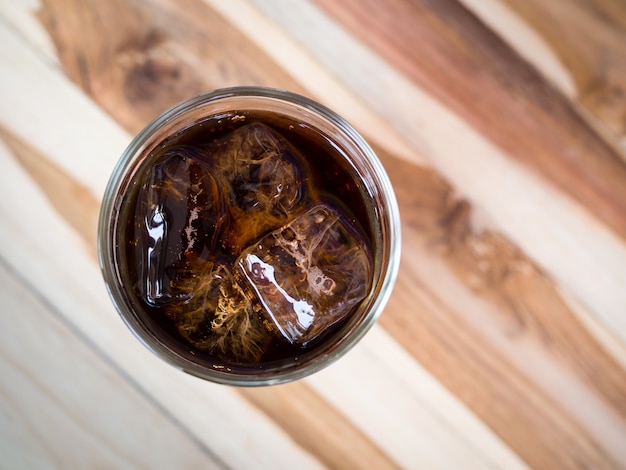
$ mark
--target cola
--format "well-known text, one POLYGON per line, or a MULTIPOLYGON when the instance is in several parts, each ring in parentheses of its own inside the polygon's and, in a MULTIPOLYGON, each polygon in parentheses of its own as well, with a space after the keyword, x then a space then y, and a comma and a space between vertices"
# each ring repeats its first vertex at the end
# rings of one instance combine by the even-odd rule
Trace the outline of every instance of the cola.
POLYGON ((120 274, 137 312, 161 340, 177 350, 214 364, 216 360, 229 367, 248 366, 260 367, 273 361, 295 360, 328 341, 347 323, 372 289, 375 233, 372 208, 364 184, 333 141, 318 130, 290 117, 259 111, 246 111, 208 117, 165 140, 143 160, 134 172, 120 212, 120 274))

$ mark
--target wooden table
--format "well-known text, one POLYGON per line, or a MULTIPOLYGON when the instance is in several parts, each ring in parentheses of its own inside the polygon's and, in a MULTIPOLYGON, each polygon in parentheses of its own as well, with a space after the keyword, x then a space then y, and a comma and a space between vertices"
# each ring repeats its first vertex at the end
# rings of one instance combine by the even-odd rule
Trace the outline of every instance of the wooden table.
POLYGON ((264 0, 6 0, 0 4, 0 318, 0 467, 5 468, 422 468, 626 468, 626 3, 616 0, 303 0, 288 2, 264 0), (360 130, 376 149, 395 187, 402 215, 403 249, 399 278, 386 310, 365 339, 341 360, 310 378, 280 386, 242 390, 205 382, 173 369, 148 352, 123 325, 106 293, 96 258, 96 223, 102 194, 112 168, 133 134, 170 105, 207 89, 246 84, 273 86, 305 94, 333 108, 360 130))

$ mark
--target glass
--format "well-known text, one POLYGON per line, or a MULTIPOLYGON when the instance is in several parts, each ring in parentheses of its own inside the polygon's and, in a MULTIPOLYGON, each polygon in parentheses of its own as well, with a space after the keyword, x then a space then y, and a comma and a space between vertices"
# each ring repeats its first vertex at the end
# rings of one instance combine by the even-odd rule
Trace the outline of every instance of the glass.
MULTIPOLYGON (((123 154, 113 172, 105 192, 99 220, 98 239, 99 260, 109 294, 122 319, 139 340, 159 357, 187 373, 218 383, 242 386, 272 385, 298 379, 318 371, 343 355, 358 342, 375 322, 387 302, 397 275, 400 253, 400 227, 398 207, 391 184, 377 156, 357 131, 333 111, 309 99, 290 92, 260 87, 234 87, 198 95, 171 108, 158 117, 135 137, 123 154), (362 197, 367 211, 367 226, 372 254, 372 272, 371 287, 354 312, 338 327, 317 344, 293 357, 275 359, 257 364, 237 365, 220 359, 195 354, 192 349, 164 334, 138 305, 136 293, 123 269, 125 248, 124 228, 128 217, 129 196, 137 182, 139 172, 144 171, 152 155, 173 140, 199 125, 209 126, 215 122, 244 120, 255 115, 273 115, 288 119, 303 129, 312 130, 327 142, 351 174, 362 197)), ((316 163, 315 155, 307 155, 307 149, 299 149, 313 168, 316 163)))

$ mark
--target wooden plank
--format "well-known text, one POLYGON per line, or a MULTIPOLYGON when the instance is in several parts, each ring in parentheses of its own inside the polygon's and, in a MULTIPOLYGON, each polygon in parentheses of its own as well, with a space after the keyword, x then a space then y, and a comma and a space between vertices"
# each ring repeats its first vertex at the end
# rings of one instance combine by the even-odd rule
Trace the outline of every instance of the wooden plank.
POLYGON ((403 73, 461 116, 468 123, 512 156, 553 183, 576 200, 587 207, 624 238, 626 233, 626 164, 617 150, 606 143, 580 116, 574 107, 548 84, 543 77, 513 52, 511 48, 455 0, 409 2, 398 0, 383 3, 374 1, 365 3, 355 1, 338 3, 319 0, 318 4, 344 25, 356 36, 383 56, 403 73), (480 43, 483 47, 469 47, 480 43))
POLYGON ((158 114, 174 104, 198 93, 226 86, 250 84, 273 86, 288 80, 288 73, 272 66, 270 59, 253 44, 234 32, 233 27, 196 0, 143 2, 116 0, 104 3, 95 1, 85 2, 78 0, 43 0, 39 16, 56 46, 66 74, 87 93, 95 97, 103 109, 115 116, 119 123, 134 134, 158 114), (108 41, 100 41, 104 34, 108 41), (137 26, 150 24, 148 28, 137 26))
MULTIPOLYGON (((398 277, 398 292, 391 298, 388 313, 381 317, 380 324, 404 347, 475 413, 532 468, 576 466, 578 461, 599 468, 619 467, 626 457, 621 443, 625 435, 624 421, 620 411, 624 398, 624 373, 616 364, 611 365, 615 375, 600 373, 602 380, 616 380, 602 392, 598 392, 598 384, 589 384, 594 369, 569 363, 577 359, 555 356, 550 347, 553 341, 569 344, 570 338, 550 336, 533 324, 535 318, 552 314, 548 304, 538 311, 521 311, 524 317, 517 317, 514 305, 512 310, 492 310, 488 304, 474 298, 445 273, 446 269, 419 249, 420 265, 404 268, 419 271, 419 275, 398 277), (411 277, 420 281, 408 284, 411 277)), ((421 242, 411 237, 404 246, 416 257, 421 242)), ((587 360, 613 363, 600 348, 600 356, 587 360)), ((599 346, 591 341, 581 347, 595 349, 599 346)))
POLYGON ((0 90, 0 98, 4 112, 2 118, 3 126, 21 141, 27 142, 39 153, 45 155, 55 166, 75 180, 90 188, 94 196, 99 200, 104 192, 107 180, 103 175, 109 174, 132 136, 125 132, 101 109, 92 105, 91 101, 72 84, 67 79, 59 69, 43 58, 39 51, 27 46, 28 41, 21 38, 29 32, 14 31, 6 26, 7 22, 0 24, 2 60, 0 64, 0 73, 3 85, 0 90), (71 125, 65 126, 59 125, 56 114, 61 110, 71 121, 71 125), (107 146, 93 145, 103 133, 108 136, 107 146), (28 95, 38 106, 24 106, 24 101, 19 97, 28 95))
POLYGON ((576 85, 569 71, 561 61, 550 45, 531 25, 527 23, 505 3, 501 0, 459 0, 462 4, 498 35, 561 92, 570 99, 576 99, 576 85))
POLYGON ((345 417, 345 409, 332 407, 317 393, 303 382, 301 381, 269 388, 261 388, 241 391, 242 394, 283 428, 302 446, 318 457, 327 468, 335 468, 366 469, 370 468, 385 469, 400 468, 393 459, 378 446, 376 436, 369 437, 345 417))
POLYGON ((223 464, 182 429, 177 422, 148 400, 117 370, 96 354, 84 338, 79 337, 51 310, 32 294, 31 287, 20 283, 0 260, 0 295, 4 301, 0 318, 0 396, 0 452, 4 468, 102 468, 190 467, 221 468, 223 464))
MULTIPOLYGON (((384 428, 369 429, 368 438, 354 428, 350 420, 367 418, 371 410, 361 404, 355 407, 354 400, 345 399, 339 402, 342 416, 303 384, 290 384, 279 392, 275 389, 240 391, 247 399, 288 431, 298 443, 312 452, 323 462, 332 467, 339 466, 341 462, 351 462, 358 468, 374 463, 383 468, 393 465, 377 448, 379 436, 375 431, 384 428), (334 433, 324 433, 320 425, 333 427, 334 433)), ((442 424, 442 416, 430 421, 422 418, 421 423, 427 435, 421 438, 422 447, 406 447, 401 440, 391 439, 382 441, 384 450, 404 464, 429 461, 440 466, 473 462, 471 468, 483 468, 491 460, 502 462, 508 468, 519 465, 514 457, 506 451, 498 439, 479 425, 473 416, 469 415, 444 392, 439 390, 427 408, 410 396, 420 390, 422 382, 414 383, 415 376, 412 381, 413 385, 404 392, 395 391, 395 397, 405 397, 400 403, 408 406, 402 414, 391 414, 394 423, 384 423, 390 430, 402 425, 407 429, 416 429, 415 416, 430 415, 434 409, 447 416, 450 424, 442 424), (472 437, 479 440, 472 445, 468 445, 466 436, 452 431, 457 421, 463 422, 465 427, 477 428, 472 437), (432 452, 438 455, 441 448, 448 449, 443 460, 433 459, 432 452), (450 406, 456 406, 456 411, 450 412, 450 406)), ((368 381, 380 384, 394 384, 388 375, 392 370, 385 367, 374 368, 370 358, 375 352, 371 351, 348 366, 356 364, 360 369, 369 371, 368 381)), ((18 218, 20 214, 31 214, 34 210, 17 207, 12 217, 3 214, 3 220, 11 222, 18 218)), ((323 381, 314 380, 318 391, 329 394, 326 399, 337 397, 331 392, 334 386, 325 386, 323 381)), ((31 153, 27 158, 34 158, 33 151, 12 147, 23 162, 25 152, 31 153)), ((172 407, 171 411, 177 415, 182 414, 181 420, 188 423, 191 418, 176 407, 172 407)), ((80 324, 90 336, 94 336, 93 327, 80 324)), ((155 399, 160 399, 167 391, 161 390, 155 399)), ((17 184, 21 187, 28 186, 18 180, 17 184)), ((58 256, 68 256, 60 250, 58 256)), ((406 438, 410 440, 414 434, 407 434, 406 438)), ((395 358, 391 356, 387 361, 394 362, 395 358)), ((386 387, 378 393, 390 390, 386 387)), ((75 232, 84 236, 80 229, 75 232)), ((37 166, 31 161, 29 167, 37 166)), ((51 190, 42 185, 44 191, 51 190)), ((9 177, 15 182, 15 175, 9 177)), ((10 169, 8 162, 4 167, 10 169)), ((178 382, 183 380, 172 378, 178 382)))
POLYGON ((560 0, 549 2, 538 1, 502 0, 515 11, 545 39, 567 69, 576 85, 578 101, 616 137, 626 144, 626 6, 624 2, 612 0, 560 0))
MULTIPOLYGON (((0 252, 10 265, 34 286, 41 287, 40 294, 65 315, 66 320, 94 342, 95 346, 130 376, 134 377, 143 391, 184 424, 194 436, 229 466, 266 468, 289 467, 293 461, 299 461, 303 467, 318 468, 318 462, 291 441, 290 437, 232 390, 207 383, 181 373, 163 363, 143 348, 120 321, 106 293, 94 255, 95 240, 79 238, 90 231, 74 231, 70 223, 58 215, 52 203, 68 203, 60 213, 64 215, 95 207, 78 199, 54 194, 56 185, 88 188, 91 194, 104 187, 109 171, 96 174, 87 171, 78 178, 66 170, 66 165, 85 157, 80 152, 82 143, 78 142, 66 157, 64 166, 55 166, 54 171, 35 183, 31 178, 39 178, 43 175, 37 171, 28 176, 15 158, 14 150, 27 168, 47 167, 64 157, 55 152, 41 154, 33 148, 22 148, 15 142, 25 142, 7 129, 33 111, 15 106, 11 116, 2 115, 4 134, 10 133, 9 143, 13 145, 13 152, 3 145, 0 153, 2 169, 0 185, 3 200, 0 215, 3 222, 0 237, 3 248, 0 252), (261 432, 269 441, 262 446, 254 438, 261 432), (19 116, 18 109, 24 112, 19 116)), ((79 129, 85 117, 100 116, 100 121, 90 123, 91 129, 99 129, 99 138, 90 142, 99 152, 116 156, 116 137, 124 134, 119 128, 108 133, 110 121, 86 102, 82 112, 68 113, 66 108, 60 107, 56 116, 47 115, 52 123, 47 131, 49 136, 64 129, 79 129)), ((77 91, 66 83, 55 90, 68 103, 81 103, 77 91)), ((27 62, 17 62, 25 65, 13 71, 25 72, 23 84, 35 79, 27 74, 32 70, 42 72, 27 62)), ((43 67, 44 72, 38 75, 39 79, 53 85, 58 78, 50 69, 43 67)), ((95 214, 82 212, 86 220, 94 220, 95 214)), ((0 28, 0 35, 6 36, 6 31, 0 28)))
MULTIPOLYGON (((626 245, 591 214, 570 200, 544 180, 530 173, 417 86, 395 70, 389 63, 365 48, 310 2, 300 2, 289 10, 282 8, 279 2, 264 1, 254 3, 291 35, 313 55, 391 124, 452 184, 453 191, 464 196, 473 208, 470 222, 473 232, 493 228, 504 234, 549 274, 583 308, 578 310, 588 324, 597 324, 599 329, 608 329, 622 345, 626 343, 626 323, 622 314, 626 301, 626 293, 621 287, 621 279, 626 278, 626 245), (594 283, 587 282, 589 278, 597 279, 594 283)), ((413 162, 422 162, 421 158, 408 158, 413 162)))
POLYGON ((405 217, 403 253, 407 262, 402 265, 396 294, 390 299, 389 314, 381 317, 381 323, 393 336, 486 422, 533 467, 548 465, 534 460, 538 456, 544 459, 552 458, 561 465, 579 451, 583 460, 605 459, 594 448, 599 445, 621 461, 625 458, 621 442, 626 433, 622 403, 626 398, 626 383, 623 369, 583 327, 560 297, 558 290, 526 257, 494 233, 473 233, 469 225, 469 209, 463 201, 455 200, 446 184, 427 172, 396 163, 387 167, 397 192, 402 213, 411 215, 405 217), (579 426, 576 445, 555 442, 579 426), (526 410, 517 401, 516 396, 525 398, 526 410), (589 360, 603 366, 588 366, 589 360), (424 192, 414 191, 419 186, 424 192))
POLYGON ((7 27, 12 30, 19 31, 23 41, 34 49, 37 50, 43 60, 58 67, 59 63, 55 47, 45 29, 37 18, 37 12, 40 7, 40 0, 17 0, 12 2, 4 2, 0 3, 0 16, 7 27))
POLYGON ((569 71, 549 44, 537 31, 532 25, 527 23, 502 0, 459 0, 465 7, 472 12, 486 25, 500 36, 510 46, 566 96, 570 99, 575 98, 577 93, 576 85, 569 71))
POLYGON ((67 2, 68 14, 58 1, 46 1, 40 15, 58 49, 65 72, 82 88, 84 95, 54 67, 29 21, 6 22, 12 29, 0 29, 4 88, 0 100, 11 113, 0 114, 4 176, 0 175, 0 188, 27 195, 27 199, 0 203, 0 243, 9 265, 32 283, 75 329, 90 338, 99 354, 137 381, 137 386, 229 466, 286 467, 298 460, 305 467, 349 465, 517 468, 529 464, 540 468, 558 466, 610 468, 626 465, 622 442, 626 436, 623 406, 625 400, 623 294, 620 280, 626 268, 624 243, 546 179, 530 173, 468 124, 468 118, 445 109, 422 89, 358 43, 321 11, 302 1, 289 10, 271 2, 221 4, 188 0, 180 3, 155 1, 102 4, 67 2), (378 328, 343 361, 305 381, 276 388, 236 392, 179 374, 147 353, 115 318, 95 267, 93 231, 98 198, 110 168, 129 136, 114 123, 118 120, 132 133, 170 102, 206 87, 234 84, 249 79, 313 95, 346 116, 354 116, 368 137, 381 127, 377 148, 400 198, 404 229, 403 260, 398 286, 378 328), (45 116, 12 91, 31 89, 38 101, 53 104, 45 116), (418 165, 426 155, 452 183, 445 182, 435 170, 418 165), (477 209, 487 211, 487 225, 474 215, 477 209), (133 27, 137 24, 151 24, 150 32, 133 27), (269 33, 256 41, 254 30, 269 33), (47 240, 39 234, 45 225, 47 240), (31 131, 41 125, 41 135, 31 131))
POLYGON ((447 390, 390 335, 383 329, 375 326, 357 347, 339 362, 306 380, 323 397, 350 416, 358 426, 401 464, 402 468, 412 468, 416 466, 427 468, 526 468, 524 462, 494 434, 492 430, 479 421, 458 399, 447 390))
POLYGON ((242 0, 224 2, 217 0, 204 0, 212 9, 218 12, 237 28, 239 33, 255 44, 281 68, 288 72, 295 82, 290 83, 294 90, 305 89, 305 94, 313 96, 320 102, 335 110, 341 110, 342 116, 368 136, 369 141, 395 155, 414 161, 420 158, 400 134, 389 125, 388 121, 374 113, 367 102, 361 99, 345 86, 317 60, 309 54, 307 48, 299 44, 283 29, 271 21, 271 19, 249 2, 242 0), (264 31, 261 36, 258 31, 264 31))
MULTIPOLYGON (((376 451, 376 442, 361 438, 359 442, 359 433, 353 430, 349 421, 337 415, 333 409, 327 405, 303 385, 297 385, 302 393, 291 392, 294 398, 292 406, 273 391, 246 391, 242 392, 247 398, 275 420, 286 428, 302 446, 311 448, 322 461, 336 465, 340 462, 353 462, 365 466, 377 461, 380 465, 385 462, 384 456, 376 451), (343 440, 337 440, 335 434, 316 435, 311 433, 316 429, 315 417, 326 416, 322 423, 333 424, 333 428, 342 431, 343 440), (361 441, 361 451, 354 454, 354 448, 359 446, 361 441), (309 408, 313 401, 317 406, 309 408)), ((5 132, 5 137, 14 155, 54 206, 56 211, 82 236, 89 240, 92 235, 78 224, 72 222, 78 213, 82 218, 91 219, 93 204, 85 204, 87 196, 83 193, 79 203, 74 202, 71 196, 71 189, 76 183, 66 174, 48 163, 45 156, 39 155, 25 143, 5 132), (55 193, 55 187, 70 188, 68 193, 55 193)), ((455 444, 461 437, 452 435, 447 437, 445 428, 441 432, 446 437, 442 439, 448 448, 463 446, 462 442, 455 444)), ((486 449, 492 446, 496 455, 502 446, 496 438, 488 434, 483 443, 486 449)), ((411 454, 415 462, 420 460, 419 454, 411 454)), ((410 427, 411 421, 406 417, 405 426, 410 427)), ((387 381, 384 376, 376 379, 383 383, 387 381)), ((351 411, 345 403, 342 412, 351 411)), ((362 416, 362 410, 356 410, 352 415, 359 412, 362 416)), ((475 456, 478 462, 482 457, 475 456)), ((478 448, 474 448, 473 452, 478 452, 478 448)), ((509 459, 515 461, 510 455, 509 459)))

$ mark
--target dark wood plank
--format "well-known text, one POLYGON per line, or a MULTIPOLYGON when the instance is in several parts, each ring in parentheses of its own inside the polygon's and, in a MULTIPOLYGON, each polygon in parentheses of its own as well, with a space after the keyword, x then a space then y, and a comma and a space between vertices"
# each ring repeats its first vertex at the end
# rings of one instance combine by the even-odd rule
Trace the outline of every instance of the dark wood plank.
POLYGON ((339 21, 355 36, 377 52, 408 77, 461 116, 464 120, 507 152, 581 203, 616 231, 626 239, 626 164, 616 149, 610 145, 580 116, 575 107, 500 38, 455 0, 392 0, 380 2, 374 0, 335 2, 328 0, 316 0, 317 4, 339 21))

